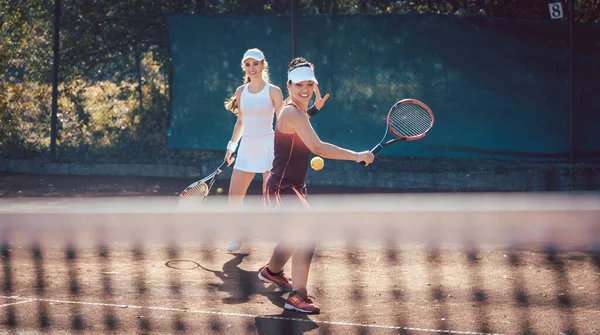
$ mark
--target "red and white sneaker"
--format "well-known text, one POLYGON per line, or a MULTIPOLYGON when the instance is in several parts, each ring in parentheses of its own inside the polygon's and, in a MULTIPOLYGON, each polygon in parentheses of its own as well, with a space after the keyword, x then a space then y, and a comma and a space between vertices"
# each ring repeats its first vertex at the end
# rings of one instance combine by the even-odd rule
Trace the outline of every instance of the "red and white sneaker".
POLYGON ((320 314, 320 307, 316 306, 310 297, 305 293, 307 292, 292 291, 289 296, 284 306, 285 309, 298 311, 303 313, 316 314, 320 314))
POLYGON ((270 283, 276 285, 280 289, 286 291, 292 291, 292 286, 290 281, 285 275, 282 270, 278 273, 272 276, 267 270, 267 266, 264 266, 258 273, 258 278, 262 281, 266 283, 270 283))

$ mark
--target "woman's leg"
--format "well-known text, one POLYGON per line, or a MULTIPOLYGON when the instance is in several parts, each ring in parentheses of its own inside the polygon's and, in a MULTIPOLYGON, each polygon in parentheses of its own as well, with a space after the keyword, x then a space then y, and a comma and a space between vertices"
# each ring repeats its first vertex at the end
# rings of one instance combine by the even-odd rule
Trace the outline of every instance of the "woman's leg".
POLYGON ((284 306, 285 309, 299 311, 305 313, 316 314, 320 314, 320 309, 312 300, 309 296, 306 288, 307 286, 310 265, 315 249, 315 244, 304 244, 296 247, 295 251, 292 258, 292 290, 284 306))
MULTIPOLYGON (((261 269, 258 274, 258 278, 263 281, 274 284, 283 290, 291 291, 292 285, 283 272, 283 268, 294 253, 294 244, 280 242, 276 245, 268 264, 261 269)), ((264 198, 265 206, 274 206, 278 207, 280 205, 279 198, 281 194, 279 190, 274 192, 265 188, 264 198)), ((265 174, 263 174, 264 179, 265 174)))
POLYGON ((243 200, 250 185, 255 176, 255 173, 242 171, 234 168, 230 182, 229 193, 229 205, 243 205, 243 200))
POLYGON ((294 247, 295 246, 283 243, 278 243, 276 246, 274 251, 269 261, 268 266, 269 270, 275 273, 279 273, 284 267, 287 262, 292 256, 294 253, 294 247))
POLYGON ((309 273, 310 265, 314 254, 315 248, 315 244, 307 244, 303 245, 298 245, 295 249, 293 253, 292 260, 292 276, 293 280, 292 285, 293 290, 298 291, 306 291, 309 273))
POLYGON ((267 172, 262 173, 263 182, 262 186, 262 190, 263 194, 265 193, 267 180, 270 173, 270 171, 265 171, 267 172))
MULTIPOLYGON (((315 242, 302 242, 296 246, 292 258, 292 290, 283 308, 299 311, 305 313, 317 314, 320 313, 320 309, 312 300, 308 295, 307 288, 310 267, 316 247, 315 242)), ((306 200, 306 188, 304 187, 299 189, 293 188, 298 200, 298 205, 306 209, 311 209, 306 200)))
MULTIPOLYGON (((291 243, 282 242, 278 242, 269 261, 268 265, 268 269, 273 272, 277 273, 283 270, 285 265, 294 253, 295 245, 291 243)), ((288 199, 292 204, 298 199, 294 200, 292 199, 297 198, 297 194, 291 189, 283 189, 285 190, 278 189, 277 193, 267 194, 269 198, 274 197, 275 206, 280 207, 283 202, 283 198, 287 199, 286 200, 286 205, 288 199)))
MULTIPOLYGON (((229 193, 228 200, 230 205, 237 206, 243 206, 243 201, 246 194, 247 190, 255 176, 255 173, 246 172, 234 168, 230 182, 229 193)), ((228 243, 227 248, 227 252, 234 252, 240 249, 242 242, 241 240, 233 240, 228 243)))
POLYGON ((289 279, 284 275, 283 268, 294 252, 294 248, 280 243, 275 248, 275 249, 268 264, 259 270, 258 277, 261 281, 273 284, 280 288, 281 290, 290 291, 293 289, 289 279))

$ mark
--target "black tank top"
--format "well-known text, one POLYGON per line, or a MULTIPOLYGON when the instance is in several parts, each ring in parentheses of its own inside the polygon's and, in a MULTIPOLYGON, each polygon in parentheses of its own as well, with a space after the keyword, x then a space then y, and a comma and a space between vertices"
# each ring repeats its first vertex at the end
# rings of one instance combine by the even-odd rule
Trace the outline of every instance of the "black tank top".
POLYGON ((282 133, 275 126, 274 145, 274 159, 272 168, 267 181, 267 187, 272 190, 291 187, 303 187, 305 183, 310 155, 310 150, 299 137, 297 133, 290 134, 282 133))

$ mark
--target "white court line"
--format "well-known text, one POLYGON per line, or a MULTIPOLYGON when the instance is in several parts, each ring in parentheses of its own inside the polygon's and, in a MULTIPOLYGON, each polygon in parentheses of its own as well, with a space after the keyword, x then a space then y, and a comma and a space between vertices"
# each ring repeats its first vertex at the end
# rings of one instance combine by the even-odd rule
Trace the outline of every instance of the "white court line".
POLYGON ((486 333, 466 331, 442 330, 437 329, 419 328, 396 326, 375 325, 345 322, 325 321, 272 316, 256 315, 250 314, 206 311, 193 309, 147 306, 126 305, 102 303, 47 299, 29 298, 10 296, 0 296, 0 298, 19 300, 27 300, 20 303, 35 301, 94 306, 113 307, 121 308, 144 309, 160 311, 183 312, 202 314, 207 314, 223 316, 228 316, 252 318, 257 318, 288 321, 305 322, 320 324, 369 328, 386 329, 405 330, 432 333, 461 334, 462 335, 505 335, 496 333, 486 333))
MULTIPOLYGON (((36 301, 36 299, 31 299, 23 301, 22 301, 11 303, 4 304, 0 305, 0 308, 9 306, 13 305, 22 304, 30 302, 36 301)), ((0 297, 0 298, 13 299, 10 297, 0 297)))

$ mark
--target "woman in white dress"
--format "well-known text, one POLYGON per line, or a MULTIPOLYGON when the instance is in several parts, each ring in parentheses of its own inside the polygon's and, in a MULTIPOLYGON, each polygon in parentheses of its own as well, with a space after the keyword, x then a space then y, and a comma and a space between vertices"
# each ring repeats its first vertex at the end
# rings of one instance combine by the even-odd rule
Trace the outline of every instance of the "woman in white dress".
MULTIPOLYGON (((225 108, 237 115, 237 120, 234 126, 232 135, 227 147, 224 160, 231 164, 234 160, 231 156, 239 146, 229 187, 229 203, 233 205, 241 205, 248 189, 257 172, 263 175, 263 189, 271 168, 274 155, 274 139, 273 122, 275 114, 280 112, 283 98, 280 88, 269 83, 268 64, 262 51, 256 48, 246 50, 240 65, 245 73, 244 84, 236 89, 236 93, 225 102, 225 108)), ((230 241, 227 250, 231 252, 239 249, 240 243, 236 241, 230 241)))

